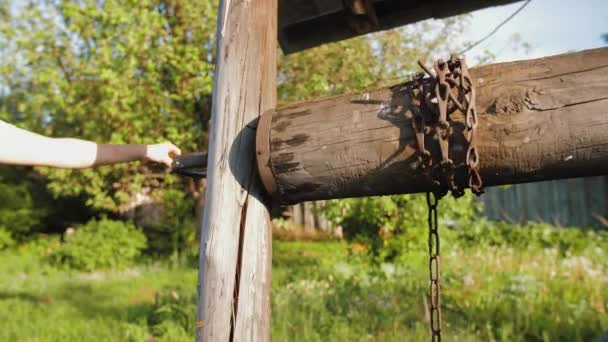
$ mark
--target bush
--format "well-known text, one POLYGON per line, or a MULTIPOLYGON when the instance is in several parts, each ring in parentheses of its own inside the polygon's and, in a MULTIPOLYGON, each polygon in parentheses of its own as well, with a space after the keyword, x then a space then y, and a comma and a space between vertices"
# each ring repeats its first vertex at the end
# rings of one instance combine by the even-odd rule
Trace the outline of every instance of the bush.
MULTIPOLYGON (((422 247, 426 238, 426 230, 428 210, 425 195, 400 195, 394 196, 371 197, 329 201, 321 209, 324 215, 336 226, 342 226, 344 236, 347 240, 368 246, 368 250, 374 257, 378 257, 382 261, 390 261, 406 250, 418 249, 422 247)), ((448 196, 441 200, 439 206, 439 215, 440 225, 454 228, 459 227, 465 227, 473 223, 480 210, 480 204, 472 195, 468 194, 458 200, 448 196)))
POLYGON ((576 227, 557 227, 543 223, 511 224, 503 222, 487 222, 483 221, 479 224, 473 225, 465 229, 459 229, 455 231, 455 242, 465 247, 490 246, 508 246, 519 250, 551 248, 557 249, 561 254, 572 253, 580 253, 589 248, 594 248, 598 246, 605 246, 608 242, 608 231, 604 230, 576 227), (587 241, 596 241, 591 246, 587 241))
POLYGON ((190 334, 194 331, 196 315, 196 307, 197 299, 196 288, 165 288, 156 293, 155 302, 152 310, 148 318, 148 324, 152 333, 156 336, 171 335, 177 335, 181 332, 190 334))
POLYGON ((16 250, 23 256, 34 256, 43 258, 47 258, 60 248, 61 248, 61 237, 57 234, 50 234, 50 235, 38 233, 29 237, 27 240, 19 244, 16 250))
POLYGON ((29 190, 25 184, 17 184, 5 183, 0 177, 0 226, 8 232, 14 239, 22 240, 33 231, 40 223, 45 214, 44 210, 39 210, 36 206, 29 190))
MULTIPOLYGON (((150 242, 149 244, 148 253, 156 257, 162 257, 169 256, 170 260, 177 264, 182 264, 184 260, 189 258, 194 254, 198 254, 198 244, 196 236, 195 213, 195 204, 193 198, 186 193, 182 191, 174 189, 166 189, 162 195, 162 214, 158 223, 153 225, 149 225, 145 227, 145 232, 150 242)), ((198 260, 197 255, 194 259, 198 260)))
POLYGON ((87 271, 102 269, 121 269, 131 266, 140 255, 142 250, 147 246, 145 235, 131 223, 103 218, 99 220, 92 220, 82 226, 70 235, 66 236, 65 243, 50 255, 51 261, 55 264, 78 270, 87 271))
POLYGON ((14 245, 14 240, 13 240, 9 231, 0 225, 0 250, 3 250, 14 245))
POLYGON ((30 240, 38 233, 52 234, 62 232, 67 224, 84 223, 93 216, 94 212, 84 204, 88 199, 82 196, 76 197, 54 197, 47 188, 48 183, 46 179, 30 167, 8 166, 0 165, 0 226, 7 230, 15 241, 20 244, 30 240))

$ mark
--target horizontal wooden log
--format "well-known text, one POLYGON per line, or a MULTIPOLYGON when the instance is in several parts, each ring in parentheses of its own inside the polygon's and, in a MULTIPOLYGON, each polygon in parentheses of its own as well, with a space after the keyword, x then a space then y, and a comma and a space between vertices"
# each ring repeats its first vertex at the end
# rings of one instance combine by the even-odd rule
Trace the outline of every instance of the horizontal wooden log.
MULTIPOLYGON (((608 174, 608 47, 532 60, 489 65, 471 69, 477 91, 477 108, 479 113, 478 142, 481 175, 486 186, 608 174)), ((416 144, 411 122, 411 101, 408 95, 407 82, 388 88, 294 104, 263 116, 258 126, 258 166, 266 187, 284 203, 336 198, 425 192, 431 189, 429 181, 421 175, 417 166, 416 144)), ((456 163, 463 160, 466 142, 453 139, 450 143, 450 154, 456 163)), ((434 159, 439 155, 437 143, 433 141, 429 143, 434 159)))

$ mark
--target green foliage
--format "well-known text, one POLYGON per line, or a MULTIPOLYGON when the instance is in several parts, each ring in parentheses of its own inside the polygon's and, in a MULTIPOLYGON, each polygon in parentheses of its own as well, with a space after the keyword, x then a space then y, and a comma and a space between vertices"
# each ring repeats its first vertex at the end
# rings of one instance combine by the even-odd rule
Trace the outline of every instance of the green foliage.
POLYGON ((26 241, 22 243, 17 246, 17 250, 20 255, 26 256, 30 255, 44 259, 50 257, 54 253, 61 248, 61 240, 59 235, 52 235, 38 234, 31 237, 26 241))
POLYGON ((150 331, 156 336, 162 336, 171 334, 175 330, 180 330, 183 332, 194 332, 197 308, 196 310, 197 296, 196 289, 193 285, 191 288, 178 287, 164 288, 157 292, 155 298, 154 305, 148 318, 148 323, 150 327, 150 331))
POLYGON ((15 243, 9 231, 1 226, 0 227, 0 250, 3 250, 14 245, 15 243))
POLYGON ((198 246, 195 221, 195 201, 191 196, 183 191, 173 189, 169 189, 163 192, 162 203, 162 211, 158 223, 145 227, 145 232, 149 241, 148 253, 153 255, 163 257, 170 256, 171 261, 177 264, 182 264, 184 259, 198 254, 198 246))
POLYGON ((122 269, 133 265, 140 255, 142 250, 146 248, 146 236, 132 224, 103 218, 99 220, 93 219, 66 237, 64 244, 50 255, 52 263, 76 270, 90 271, 102 269, 122 269))
POLYGON ((367 89, 396 83, 405 79, 420 68, 416 65, 417 60, 426 60, 440 55, 444 56, 460 48, 457 40, 452 38, 459 35, 468 24, 468 17, 462 16, 443 20, 427 21, 396 29, 359 37, 331 44, 327 44, 290 55, 281 57, 279 63, 279 79, 278 92, 280 100, 288 102, 367 89))
MULTIPOLYGON (((180 2, 161 0, 129 1, 124 2, 87 0, 77 2, 63 1, 48 2, 30 1, 17 7, 5 1, 0 2, 0 100, 0 117, 22 127, 53 136, 74 136, 100 142, 123 143, 147 143, 169 139, 185 150, 196 150, 206 147, 206 122, 209 116, 213 70, 217 7, 216 3, 203 0, 180 2)), ((288 56, 281 55, 279 63, 278 91, 281 101, 291 101, 363 89, 402 80, 418 68, 415 64, 417 59, 426 60, 461 48, 456 37, 467 24, 467 16, 443 20, 428 21, 397 29, 325 45, 288 56)), ((167 174, 160 178, 149 166, 133 163, 90 170, 37 169, 49 179, 48 187, 56 197, 82 196, 90 207, 117 212, 143 189, 158 197, 166 189, 181 189, 181 180, 167 174)))
POLYGON ((547 248, 556 248, 563 255, 571 253, 581 253, 588 249, 592 249, 598 246, 608 246, 608 235, 605 231, 581 228, 567 228, 557 227, 542 223, 530 223, 522 225, 515 225, 502 222, 488 222, 482 221, 478 224, 472 225, 465 228, 455 230, 453 238, 456 243, 466 247, 481 245, 488 246, 498 246, 533 250, 547 248), (594 244, 588 244, 591 240, 594 244))
POLYGON ((65 230, 65 224, 73 224, 79 222, 85 222, 92 216, 92 211, 85 205, 83 197, 68 197, 54 198, 47 188, 47 179, 36 172, 30 167, 22 167, 6 165, 0 165, 0 227, 4 227, 18 243, 26 242, 38 233, 52 233, 65 230))
MULTIPOLYGON (((449 239, 442 246, 442 296, 444 337, 450 340, 479 341, 523 341, 552 340, 585 341, 597 339, 604 331, 608 317, 605 313, 608 308, 606 244, 601 244, 607 236, 608 232, 597 232, 593 235, 579 234, 575 228, 561 228, 562 241, 552 240, 544 244, 487 246, 482 240, 465 245, 456 243, 460 238, 448 233, 449 239), (572 250, 564 256, 556 251, 565 240, 570 245, 591 245, 593 249, 580 252, 572 250)), ((405 251, 399 261, 372 266, 363 259, 354 259, 348 256, 346 244, 330 242, 316 243, 296 243, 275 241, 273 259, 273 338, 284 341, 307 340, 363 340, 402 341, 405 335, 408 340, 428 340, 428 324, 425 320, 424 304, 428 283, 428 263, 426 246, 405 251)))
MULTIPOLYGON (((331 222, 342 227, 344 237, 349 241, 366 245, 375 261, 382 262, 406 258, 408 252, 425 249, 428 237, 427 224, 428 211, 424 195, 402 195, 328 201, 322 211, 331 222)), ((445 244, 462 246, 466 248, 476 246, 493 246, 535 250, 541 248, 556 248, 563 256, 572 253, 581 253, 596 246, 608 245, 608 235, 598 230, 579 228, 562 228, 540 223, 530 223, 522 225, 515 225, 502 222, 490 222, 479 216, 482 204, 469 194, 457 200, 449 196, 442 199, 439 204, 439 218, 441 237, 445 244), (592 246, 583 241, 596 241, 592 246)))
POLYGON ((35 190, 35 183, 22 178, 28 174, 27 170, 8 170, 0 167, 0 228, 4 229, 12 237, 18 240, 22 240, 37 229, 46 215, 48 207, 40 207, 41 201, 37 200, 35 190))
POLYGON ((294 224, 293 221, 281 217, 277 217, 272 219, 272 226, 277 229, 290 231, 289 230, 297 229, 296 228, 294 224))
MULTIPOLYGON (((375 256, 379 256, 382 260, 394 258, 403 251, 421 247, 424 242, 428 212, 425 195, 401 195, 397 196, 389 196, 358 198, 328 201, 322 209, 323 214, 336 226, 341 226, 345 239, 371 245, 370 251, 375 256)), ((439 219, 442 224, 464 229, 472 224, 480 209, 480 204, 472 195, 468 194, 458 200, 448 196, 440 201, 439 210, 439 219)))
MULTIPOLYGON (((579 252, 573 249, 564 254, 557 252, 561 241, 548 241, 544 248, 537 244, 512 246, 505 242, 488 247, 485 240, 471 240, 466 244, 457 242, 456 229, 441 229, 447 240, 442 246, 442 279, 443 333, 445 339, 464 341, 596 341, 608 324, 608 264, 605 231, 577 233, 574 228, 558 228, 562 237, 569 245, 592 246, 579 252)), ((0 252, 0 319, 3 323, 0 340, 47 340, 192 341, 195 314, 197 269, 167 268, 159 265, 140 267, 127 271, 76 275, 57 268, 45 268, 39 252, 54 248, 58 237, 47 237, 16 251, 12 250, 0 252)), ((424 311, 424 299, 428 284, 427 246, 407 251, 397 262, 372 265, 364 259, 351 258, 348 243, 339 241, 303 242, 275 241, 273 241, 272 338, 279 341, 377 341, 429 340, 424 311)), ((494 241, 507 241, 507 229, 497 231, 494 241)))
POLYGON ((32 232, 40 223, 40 220, 43 215, 34 205, 33 200, 28 190, 27 185, 23 184, 13 185, 12 184, 0 183, 0 226, 16 238, 21 238, 32 232))
MULTIPOLYGON (((212 82, 214 36, 216 29, 216 3, 203 0, 180 2, 157 0, 133 1, 86 1, 32 1, 18 5, 0 2, 0 118, 29 129, 53 136, 72 136, 106 143, 151 143, 169 139, 186 151, 204 148, 212 82)), ((139 163, 99 168, 93 170, 66 170, 44 169, 37 170, 50 178, 49 189, 58 196, 87 194, 89 206, 117 211, 143 188, 161 191, 158 177, 145 176, 154 171, 139 163)), ((165 176, 165 184, 177 181, 171 176, 165 176)))
MULTIPOLYGON (((117 272, 76 273, 51 267, 46 267, 47 263, 33 248, 22 249, 20 245, 17 250, 11 250, 0 253, 0 319, 3 323, 0 333, 0 340, 5 341, 149 341, 168 342, 192 340, 192 327, 186 333, 180 325, 169 330, 161 338, 152 335, 148 320, 154 309, 155 293, 160 289, 171 287, 175 288, 182 284, 196 284, 197 273, 196 269, 180 269, 148 266, 117 272)), ((57 236, 42 240, 57 241, 57 236)))

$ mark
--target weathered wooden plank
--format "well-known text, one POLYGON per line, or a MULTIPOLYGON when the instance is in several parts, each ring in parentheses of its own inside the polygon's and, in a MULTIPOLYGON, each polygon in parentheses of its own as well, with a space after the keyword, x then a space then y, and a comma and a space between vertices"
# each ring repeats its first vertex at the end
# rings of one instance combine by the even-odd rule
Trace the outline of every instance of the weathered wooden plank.
POLYGON ((212 118, 208 163, 207 186, 201 243, 197 340, 218 341, 265 341, 270 339, 271 237, 271 227, 268 211, 262 199, 263 190, 256 173, 254 152, 256 119, 263 111, 276 106, 276 26, 277 0, 253 0, 249 1, 222 1, 219 10, 217 38, 217 60, 214 83, 212 118))
MULTIPOLYGON (((478 132, 478 145, 480 153, 480 170, 486 186, 608 174, 608 48, 603 48, 533 60, 496 64, 472 69, 471 73, 477 84, 477 107, 480 117, 478 132)), ((258 131, 258 150, 269 149, 270 162, 262 165, 269 165, 276 182, 279 197, 285 203, 334 198, 422 192, 430 190, 430 184, 418 171, 415 152, 415 138, 411 123, 411 102, 406 83, 387 88, 295 104, 277 110, 271 121, 267 139, 261 139, 258 131)), ((450 154, 457 163, 463 160, 466 147, 461 138, 450 142, 450 154)), ((439 156, 436 142, 431 144, 433 156, 439 156)))

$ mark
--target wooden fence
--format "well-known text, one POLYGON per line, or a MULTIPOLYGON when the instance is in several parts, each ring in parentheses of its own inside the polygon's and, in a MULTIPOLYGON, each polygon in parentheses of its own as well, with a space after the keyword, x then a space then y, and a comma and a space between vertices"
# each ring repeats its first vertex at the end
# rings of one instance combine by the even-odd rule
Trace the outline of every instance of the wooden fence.
POLYGON ((486 193, 480 197, 484 204, 484 215, 490 219, 506 221, 516 223, 523 223, 527 221, 539 221, 561 226, 608 226, 608 177, 600 177, 580 178, 513 185, 508 187, 494 187, 486 189, 486 193))

